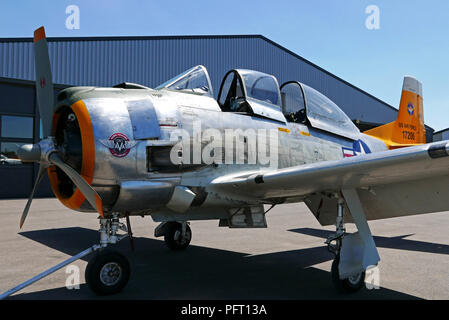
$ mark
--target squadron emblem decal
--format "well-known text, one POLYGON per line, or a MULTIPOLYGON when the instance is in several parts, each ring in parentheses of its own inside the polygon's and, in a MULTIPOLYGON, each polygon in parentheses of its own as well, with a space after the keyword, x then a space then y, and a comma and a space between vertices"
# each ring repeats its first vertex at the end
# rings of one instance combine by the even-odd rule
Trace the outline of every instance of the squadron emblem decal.
POLYGON ((115 133, 108 138, 110 139, 105 140, 103 139, 99 139, 100 143, 107 147, 113 156, 121 158, 127 156, 129 152, 133 147, 137 145, 137 141, 133 141, 128 138, 125 134, 119 133, 115 133))
POLYGON ((414 107, 412 103, 409 103, 407 107, 407 110, 410 116, 412 116, 414 113, 414 107))

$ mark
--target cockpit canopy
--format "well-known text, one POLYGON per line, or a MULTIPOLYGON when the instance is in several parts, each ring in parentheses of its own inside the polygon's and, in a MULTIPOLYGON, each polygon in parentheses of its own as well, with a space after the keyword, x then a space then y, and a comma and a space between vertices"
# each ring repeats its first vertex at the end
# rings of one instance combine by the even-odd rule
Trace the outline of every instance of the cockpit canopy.
MULTIPOLYGON (((284 121, 308 124, 315 128, 353 139, 357 139, 360 132, 347 115, 331 100, 316 90, 306 85, 296 81, 285 82, 279 89, 278 81, 274 76, 257 71, 242 69, 233 69, 226 74, 222 82, 218 96, 218 103, 223 112, 234 112, 267 118, 285 123, 284 121)), ((156 90, 166 89, 207 96, 214 97, 210 78, 206 68, 202 65, 198 65, 165 82, 156 88, 156 90)))
POLYGON ((236 112, 268 118, 281 122, 286 122, 281 111, 281 100, 279 86, 275 77, 271 75, 256 71, 243 69, 235 69, 228 72, 223 79, 218 96, 218 102, 222 110, 226 112, 236 112))
POLYGON ((309 122, 312 127, 327 131, 335 134, 353 139, 357 139, 360 132, 348 116, 332 101, 324 95, 316 90, 304 84, 294 81, 285 83, 281 87, 281 93, 283 108, 283 112, 288 122, 305 123, 309 122))
POLYGON ((209 96, 209 97, 213 97, 213 92, 211 83, 209 75, 207 70, 203 65, 198 65, 186 71, 163 83, 154 89, 159 90, 164 89, 175 90, 209 96))
POLYGON ((236 70, 242 78, 247 97, 275 105, 280 106, 281 104, 279 85, 275 77, 274 76, 263 73, 256 71, 239 69, 241 70, 236 70))

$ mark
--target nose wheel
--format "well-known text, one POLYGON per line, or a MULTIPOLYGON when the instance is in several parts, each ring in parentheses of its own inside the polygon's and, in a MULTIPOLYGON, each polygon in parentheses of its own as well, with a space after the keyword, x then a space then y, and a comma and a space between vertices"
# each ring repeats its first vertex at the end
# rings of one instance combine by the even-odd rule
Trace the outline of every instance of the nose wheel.
POLYGON ((190 228, 187 222, 180 223, 178 222, 170 222, 167 223, 164 235, 164 239, 166 244, 170 249, 174 251, 178 251, 185 250, 189 245, 192 237, 192 233, 190 228))
POLYGON ((89 261, 85 271, 85 276, 86 282, 92 291, 99 295, 106 295, 118 293, 126 286, 130 276, 130 266, 127 258, 120 253, 115 251, 103 250, 94 255, 89 261))

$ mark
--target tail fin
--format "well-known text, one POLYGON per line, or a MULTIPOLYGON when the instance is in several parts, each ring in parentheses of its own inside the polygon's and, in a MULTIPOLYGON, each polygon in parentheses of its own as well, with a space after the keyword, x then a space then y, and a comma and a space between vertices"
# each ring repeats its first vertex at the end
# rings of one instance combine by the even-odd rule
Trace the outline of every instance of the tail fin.
POLYGON ((396 121, 365 131, 364 133, 379 139, 385 142, 389 149, 393 149, 426 143, 426 134, 424 122, 423 105, 422 84, 416 79, 407 75, 404 79, 402 93, 398 115, 396 121))

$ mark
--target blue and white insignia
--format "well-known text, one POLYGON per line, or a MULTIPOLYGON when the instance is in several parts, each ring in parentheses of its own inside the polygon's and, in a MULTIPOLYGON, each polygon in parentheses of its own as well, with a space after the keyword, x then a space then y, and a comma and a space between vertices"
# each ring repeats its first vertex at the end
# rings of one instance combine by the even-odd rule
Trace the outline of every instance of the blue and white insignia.
POLYGON ((366 143, 361 140, 356 140, 358 141, 354 141, 353 146, 352 148, 342 147, 343 156, 344 158, 349 157, 357 156, 361 154, 366 154, 371 153, 371 151, 367 145, 366 143))
POLYGON ((409 103, 407 107, 407 110, 410 116, 412 116, 414 113, 414 107, 412 103, 409 103))

